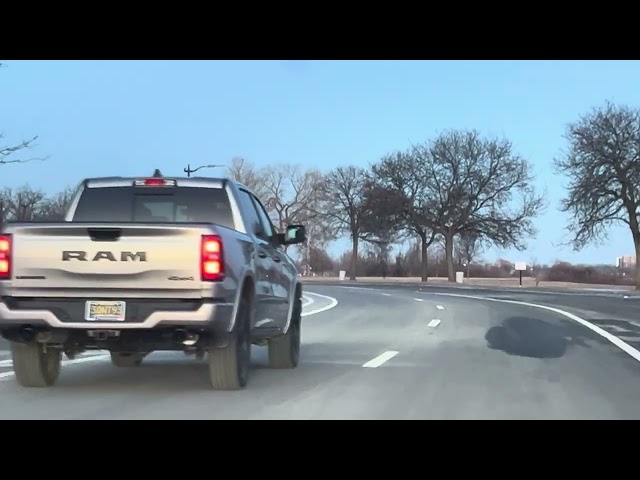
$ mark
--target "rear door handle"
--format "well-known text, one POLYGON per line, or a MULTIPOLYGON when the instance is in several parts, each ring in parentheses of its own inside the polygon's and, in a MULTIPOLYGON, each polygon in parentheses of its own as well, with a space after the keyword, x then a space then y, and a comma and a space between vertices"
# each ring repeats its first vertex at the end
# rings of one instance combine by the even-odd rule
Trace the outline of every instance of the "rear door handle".
POLYGON ((261 250, 258 253, 258 257, 262 258, 264 258, 262 259, 267 258, 267 255, 265 251, 261 250))
POLYGON ((279 263, 280 261, 281 263, 281 258, 278 256, 274 256, 273 259, 274 261, 279 263))

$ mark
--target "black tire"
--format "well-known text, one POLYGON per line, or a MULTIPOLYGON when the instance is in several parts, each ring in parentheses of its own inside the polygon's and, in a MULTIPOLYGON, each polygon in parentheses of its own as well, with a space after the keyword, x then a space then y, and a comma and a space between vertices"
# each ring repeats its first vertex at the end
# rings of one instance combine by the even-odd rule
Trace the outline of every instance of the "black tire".
POLYGON ((215 390, 239 390, 244 388, 248 381, 251 357, 250 325, 252 302, 244 297, 239 304, 234 331, 230 335, 229 343, 225 347, 219 348, 213 346, 209 348, 208 356, 210 384, 215 390))
POLYGON ((53 386, 58 379, 60 372, 62 351, 50 347, 45 349, 43 345, 36 343, 23 344, 25 343, 12 342, 11 345, 14 373, 18 384, 24 387, 44 388, 53 386))
POLYGON ((124 368, 137 367, 141 365, 144 358, 146 354, 136 353, 110 352, 112 364, 117 367, 124 368))
POLYGON ((301 294, 296 296, 291 321, 286 334, 268 340, 268 345, 269 367, 275 369, 293 369, 298 366, 300 357, 301 337, 301 317, 302 309, 301 294))

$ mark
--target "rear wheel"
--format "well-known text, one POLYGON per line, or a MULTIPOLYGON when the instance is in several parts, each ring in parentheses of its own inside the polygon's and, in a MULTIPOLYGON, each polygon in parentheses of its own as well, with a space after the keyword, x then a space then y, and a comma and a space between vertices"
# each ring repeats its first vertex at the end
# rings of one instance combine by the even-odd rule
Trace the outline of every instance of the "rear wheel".
POLYGON ((140 353, 110 352, 112 365, 123 368, 136 367, 140 366, 146 354, 140 353))
POLYGON ((12 341, 11 345, 13 364, 16 379, 19 384, 24 387, 35 387, 40 388, 53 386, 56 382, 59 376, 60 371, 62 354, 61 350, 52 348, 45 348, 42 344, 34 343, 25 344, 12 341))
POLYGON ((291 321, 287 333, 281 336, 270 339, 268 343, 268 348, 269 364, 271 368, 278 369, 292 369, 297 367, 299 363, 301 340, 301 318, 302 308, 301 295, 297 295, 294 304, 291 321))
POLYGON ((208 357, 210 382, 213 388, 219 390, 238 390, 245 387, 248 380, 251 356, 250 322, 252 305, 250 300, 243 298, 238 307, 236 322, 234 330, 230 335, 229 343, 223 348, 210 347, 208 357))

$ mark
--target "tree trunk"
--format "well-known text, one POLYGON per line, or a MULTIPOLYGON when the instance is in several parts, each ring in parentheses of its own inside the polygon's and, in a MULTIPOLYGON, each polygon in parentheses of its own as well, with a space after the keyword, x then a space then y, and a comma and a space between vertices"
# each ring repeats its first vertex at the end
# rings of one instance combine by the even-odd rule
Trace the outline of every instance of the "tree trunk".
POLYGON ((358 235, 352 235, 352 253, 350 273, 350 280, 356 280, 357 269, 358 251, 358 235))
POLYGON ((640 258, 640 239, 639 239, 634 242, 635 244, 636 259, 635 274, 635 289, 636 291, 640 291, 640 266, 638 262, 639 262, 640 258))
POLYGON ((630 227, 634 243, 636 256, 635 276, 635 290, 640 292, 640 265, 638 265, 638 261, 640 258, 640 227, 635 212, 630 212, 630 227))
POLYGON ((470 276, 470 261, 467 261, 467 274, 466 276, 468 280, 470 276))
POLYGON ((421 281, 425 282, 428 281, 428 257, 427 252, 428 248, 426 234, 420 236, 421 240, 421 281))
POLYGON ((446 260, 448 272, 448 282, 455 282, 455 272, 453 254, 453 239, 454 235, 447 233, 445 236, 445 246, 446 260))

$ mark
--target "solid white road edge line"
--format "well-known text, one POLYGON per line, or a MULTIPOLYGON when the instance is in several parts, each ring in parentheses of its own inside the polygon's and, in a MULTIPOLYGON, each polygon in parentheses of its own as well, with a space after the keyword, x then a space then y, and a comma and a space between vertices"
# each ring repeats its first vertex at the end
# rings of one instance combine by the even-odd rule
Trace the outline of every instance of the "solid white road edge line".
POLYGON ((604 338, 617 347, 638 361, 640 361, 640 352, 627 343, 598 326, 589 322, 582 318, 569 312, 553 307, 526 302, 511 300, 482 297, 468 295, 433 292, 428 293, 434 295, 449 296, 505 303, 527 306, 541 309, 553 312, 564 316, 584 326, 604 338))
POLYGON ((323 312, 333 308, 338 305, 338 301, 335 298, 320 294, 311 292, 305 292, 305 295, 311 295, 328 300, 331 302, 327 305, 314 309, 310 311, 303 311, 301 314, 302 317, 311 315, 323 312))
POLYGON ((303 300, 305 300, 307 301, 303 303, 302 306, 305 307, 314 303, 314 299, 303 294, 302 297, 303 300))
MULTIPOLYGON (((375 288, 375 289, 368 287, 362 287, 347 285, 341 286, 343 285, 336 285, 335 287, 338 288, 346 289, 361 290, 369 292, 373 292, 380 293, 382 289, 375 288)), ((331 287, 334 287, 332 284, 331 287)))
POLYGON ((439 319, 433 319, 428 323, 428 327, 430 327, 434 328, 438 326, 441 322, 439 319))
POLYGON ((367 368, 378 368, 392 358, 396 356, 400 352, 394 351, 386 351, 377 357, 369 361, 362 365, 362 367, 367 368))

